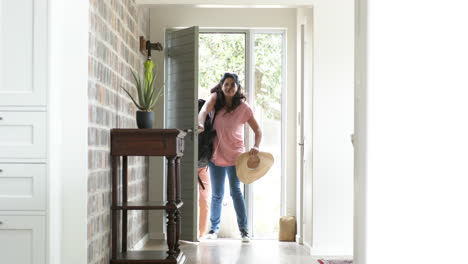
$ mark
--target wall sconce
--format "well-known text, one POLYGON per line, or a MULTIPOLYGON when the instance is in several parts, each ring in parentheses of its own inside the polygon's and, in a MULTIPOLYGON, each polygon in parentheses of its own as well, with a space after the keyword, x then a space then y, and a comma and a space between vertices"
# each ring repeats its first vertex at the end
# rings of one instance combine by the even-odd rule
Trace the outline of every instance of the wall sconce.
POLYGON ((156 43, 152 43, 148 40, 144 40, 146 39, 142 36, 140 36, 140 52, 143 54, 148 56, 148 59, 151 59, 151 50, 163 51, 163 47, 161 43, 157 42, 156 43))

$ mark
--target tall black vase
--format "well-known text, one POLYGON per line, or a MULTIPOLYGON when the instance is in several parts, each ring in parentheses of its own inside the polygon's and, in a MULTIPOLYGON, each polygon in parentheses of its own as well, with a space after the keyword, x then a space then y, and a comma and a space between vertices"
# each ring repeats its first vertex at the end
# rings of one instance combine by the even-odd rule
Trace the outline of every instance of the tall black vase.
POLYGON ((137 111, 136 114, 137 124, 138 128, 143 129, 147 129, 152 128, 153 123, 154 119, 154 112, 141 111, 137 111))

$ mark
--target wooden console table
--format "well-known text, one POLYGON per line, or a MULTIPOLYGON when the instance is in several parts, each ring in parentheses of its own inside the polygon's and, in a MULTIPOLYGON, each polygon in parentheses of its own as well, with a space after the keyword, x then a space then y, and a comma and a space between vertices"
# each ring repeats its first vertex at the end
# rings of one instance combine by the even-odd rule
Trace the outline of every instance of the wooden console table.
POLYGON ((112 182, 112 204, 111 208, 112 216, 112 252, 110 263, 136 263, 145 264, 154 263, 181 264, 185 262, 186 258, 184 254, 179 248, 179 241, 181 226, 179 208, 183 205, 180 194, 181 190, 180 173, 180 158, 183 156, 185 132, 177 129, 111 129, 112 182), (127 195, 128 180, 127 175, 127 156, 165 156, 167 159, 167 201, 163 202, 128 202, 127 195), (127 210, 165 210, 167 214, 167 239, 168 251, 127 251, 127 210), (118 203, 118 175, 120 156, 122 156, 122 201, 118 203), (118 250, 118 219, 120 211, 122 218, 121 243, 122 251, 118 250))

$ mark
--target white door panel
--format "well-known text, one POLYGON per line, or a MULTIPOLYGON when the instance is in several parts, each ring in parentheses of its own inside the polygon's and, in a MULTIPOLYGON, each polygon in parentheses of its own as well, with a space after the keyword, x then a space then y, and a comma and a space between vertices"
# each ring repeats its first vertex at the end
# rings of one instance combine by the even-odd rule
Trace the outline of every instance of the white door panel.
MULTIPOLYGON (((198 104, 197 100, 198 94, 198 26, 176 31, 169 31, 166 35, 166 45, 168 52, 166 64, 167 65, 166 78, 166 107, 165 112, 167 128, 192 129, 196 134, 197 122, 198 104)), ((181 234, 181 239, 192 241, 196 241, 197 237, 198 222, 197 215, 197 200, 198 194, 197 179, 198 157, 198 137, 192 134, 188 134, 185 138, 185 144, 184 155, 181 160, 181 185, 182 183, 181 197, 184 204, 181 210, 182 227, 181 234)))

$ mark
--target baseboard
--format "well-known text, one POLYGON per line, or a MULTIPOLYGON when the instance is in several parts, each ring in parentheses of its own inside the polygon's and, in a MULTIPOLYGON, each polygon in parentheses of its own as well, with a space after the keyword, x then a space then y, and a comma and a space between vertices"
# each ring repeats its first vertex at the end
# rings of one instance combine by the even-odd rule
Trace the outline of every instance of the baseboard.
POLYGON ((147 233, 141 240, 137 242, 131 250, 141 250, 149 239, 149 235, 147 233))
POLYGON ((166 238, 166 234, 163 232, 153 232, 149 233, 149 239, 160 239, 165 240, 166 238))
POLYGON ((309 255, 312 255, 311 253, 312 251, 312 249, 311 245, 310 245, 305 241, 303 241, 303 245, 306 249, 308 251, 309 255))
POLYGON ((303 238, 299 235, 296 234, 296 242, 301 245, 303 245, 304 241, 303 243, 303 238))
POLYGON ((313 248, 308 245, 310 249, 310 255, 314 256, 315 257, 335 257, 352 258, 353 254, 353 251, 348 249, 328 248, 313 248))

